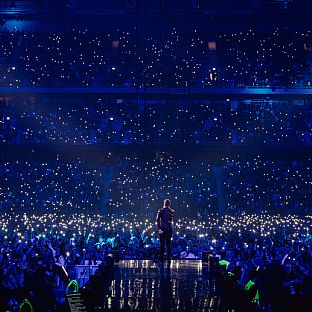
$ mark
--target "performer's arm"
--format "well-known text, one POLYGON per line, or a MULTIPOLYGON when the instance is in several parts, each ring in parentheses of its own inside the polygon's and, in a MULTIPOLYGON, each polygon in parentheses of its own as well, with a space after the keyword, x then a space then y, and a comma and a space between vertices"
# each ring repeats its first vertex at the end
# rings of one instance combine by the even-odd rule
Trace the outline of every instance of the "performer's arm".
POLYGON ((158 230, 161 230, 160 225, 160 219, 161 219, 160 215, 160 211, 158 211, 156 219, 157 227, 158 230))

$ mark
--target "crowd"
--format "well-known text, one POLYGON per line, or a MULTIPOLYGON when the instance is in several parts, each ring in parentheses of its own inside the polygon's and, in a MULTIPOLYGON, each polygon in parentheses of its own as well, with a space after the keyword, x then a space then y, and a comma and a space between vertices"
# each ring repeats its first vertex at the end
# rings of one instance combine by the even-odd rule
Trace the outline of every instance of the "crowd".
POLYGON ((209 36, 209 31, 204 32, 194 28, 190 33, 173 27, 157 34, 137 33, 136 30, 94 33, 84 29, 75 29, 62 33, 48 33, 1 30, 0 35, 1 40, 0 49, 0 87, 65 87, 69 86, 82 87, 196 87, 223 86, 240 87, 247 86, 266 86, 309 87, 311 83, 311 31, 301 33, 284 29, 277 29, 271 32, 258 32, 251 30, 247 32, 220 33, 213 37, 209 36))
MULTIPOLYGON (((53 263, 61 263, 68 271, 73 264, 100 264, 109 253, 118 253, 119 258, 130 259, 158 259, 159 242, 154 219, 141 219, 134 215, 100 215, 77 213, 67 215, 57 212, 39 215, 7 213, 1 214, 0 247, 1 286, 3 295, 0 299, 2 308, 7 304, 13 306, 18 302, 21 293, 30 295, 33 302, 37 301, 38 289, 32 279, 36 280, 40 276, 44 275, 44 289, 52 292, 62 274, 53 269, 53 263)), ((172 246, 172 258, 177 259, 201 259, 204 251, 214 256, 218 255, 230 262, 229 269, 239 270, 241 283, 247 283, 255 268, 262 274, 268 274, 269 267, 278 277, 275 291, 288 289, 288 282, 295 281, 291 285, 296 288, 296 294, 308 298, 311 291, 312 257, 311 246, 311 216, 300 217, 293 215, 226 215, 222 217, 213 214, 200 220, 185 218, 176 220, 172 246)), ((268 294, 268 285, 262 285, 261 296, 268 294)), ((56 303, 49 300, 44 304, 51 307, 56 303)), ((269 297, 263 304, 272 304, 269 297)))
POLYGON ((194 163, 180 160, 174 161, 171 156, 166 158, 158 157, 149 161, 139 160, 135 157, 122 157, 109 163, 98 165, 89 165, 79 161, 75 163, 66 162, 61 160, 44 162, 36 161, 16 161, 1 163, 0 171, 3 178, 0 182, 1 198, 0 207, 1 211, 20 211, 42 213, 58 210, 61 206, 64 212, 74 211, 112 213, 140 212, 142 214, 153 215, 157 206, 157 201, 165 196, 174 195, 177 205, 183 207, 183 211, 189 215, 211 211, 216 211, 216 189, 211 166, 203 162, 195 165, 194 163), (192 207, 196 206, 196 210, 192 207))
POLYGON ((300 33, 296 32, 291 34, 286 30, 276 30, 268 35, 261 35, 254 31, 245 32, 230 34, 225 34, 220 38, 219 47, 223 53, 220 56, 220 62, 224 71, 224 76, 230 84, 233 80, 237 85, 244 86, 248 85, 253 86, 283 86, 287 87, 310 86, 311 47, 310 42, 310 32, 304 33, 300 33))
POLYGON ((264 210, 275 211, 275 213, 302 213, 311 214, 311 194, 311 161, 264 161, 259 158, 249 161, 241 161, 227 160, 224 166, 225 188, 225 196, 229 211, 238 211, 259 212, 264 210))
POLYGON ((125 213, 130 212, 150 215, 154 215, 157 208, 157 202, 165 197, 172 196, 179 208, 178 214, 190 216, 204 216, 211 212, 215 212, 223 206, 217 200, 223 197, 225 210, 232 212, 243 212, 254 213, 265 210, 277 213, 292 213, 311 214, 311 160, 291 161, 273 161, 263 160, 259 157, 249 161, 224 159, 220 165, 213 165, 208 161, 185 161, 169 155, 160 155, 152 159, 139 159, 135 157, 120 157, 104 164, 98 165, 87 164, 81 161, 73 162, 58 160, 43 162, 33 160, 4 162, 0 164, 0 170, 2 177, 0 184, 1 196, 0 209, 5 212, 12 211, 20 211, 42 213, 58 210, 61 206, 64 212, 72 211, 95 212, 125 213), (219 181, 222 186, 217 188, 219 181))
MULTIPOLYGON (((228 261, 226 273, 236 278, 231 287, 244 285, 250 280, 255 281, 260 295, 260 304, 265 310, 277 311, 284 304, 281 298, 286 294, 291 306, 311 296, 312 257, 311 244, 311 159, 293 160, 265 160, 259 157, 247 160, 225 158, 217 162, 198 157, 180 158, 168 152, 158 152, 156 157, 132 155, 125 156, 109 152, 100 163, 66 160, 65 156, 47 160, 19 158, 6 161, 3 153, 0 163, 0 307, 14 310, 26 295, 36 306, 49 311, 57 308, 56 289, 73 278, 73 265, 101 264, 109 254, 125 259, 159 259, 159 240, 155 225, 155 216, 164 198, 170 198, 176 213, 172 250, 172 259, 202 259, 206 255, 228 261), (70 276, 61 270, 65 267, 70 276)), ((311 34, 279 29, 270 33, 260 32, 220 33, 214 38, 196 29, 186 33, 174 28, 151 35, 123 31, 91 33, 86 29, 74 29, 68 32, 51 34, 1 30, 0 35, 0 87, 155 87, 264 86, 309 87, 311 83, 311 34)), ((211 143, 267 145, 289 144, 310 146, 312 141, 312 114, 309 100, 282 100, 264 99, 236 100, 230 99, 201 101, 112 99, 67 97, 58 98, 3 95, 0 104, 0 141, 5 148, 9 144, 129 144, 162 143, 168 145, 178 143, 203 144, 211 143)), ((221 292, 226 298, 227 276, 221 292)))
POLYGON ((43 144, 104 144, 108 143, 129 144, 156 143, 169 144, 173 143, 208 144, 213 143, 242 144, 274 144, 311 145, 312 139, 311 127, 312 123, 312 116, 311 105, 309 101, 287 101, 267 99, 255 99, 235 101, 231 99, 187 102, 177 100, 136 102, 136 100, 124 99, 107 100, 103 99, 45 99, 37 100, 27 97, 4 97, 0 103, 0 142, 11 144, 26 144, 30 143, 43 144))

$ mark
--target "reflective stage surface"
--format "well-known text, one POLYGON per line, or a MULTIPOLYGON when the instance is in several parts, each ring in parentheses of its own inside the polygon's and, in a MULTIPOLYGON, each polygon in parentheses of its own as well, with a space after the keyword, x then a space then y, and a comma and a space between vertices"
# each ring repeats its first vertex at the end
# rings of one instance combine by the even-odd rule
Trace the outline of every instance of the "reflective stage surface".
POLYGON ((188 260, 174 260, 168 265, 166 261, 162 263, 154 260, 124 260, 115 265, 115 277, 108 290, 102 310, 111 311, 116 311, 120 310, 129 311, 133 310, 140 311, 218 311, 219 299, 215 294, 215 285, 213 280, 209 280, 208 267, 200 261, 188 260))

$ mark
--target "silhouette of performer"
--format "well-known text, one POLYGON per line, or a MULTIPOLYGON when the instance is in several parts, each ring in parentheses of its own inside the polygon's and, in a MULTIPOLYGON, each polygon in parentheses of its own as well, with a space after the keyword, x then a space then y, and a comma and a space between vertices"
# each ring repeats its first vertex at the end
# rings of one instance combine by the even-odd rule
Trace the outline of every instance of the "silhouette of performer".
POLYGON ((161 260, 165 259, 164 258, 164 253, 165 245, 166 243, 167 255, 167 260, 170 261, 171 259, 171 240, 173 232, 173 226, 174 210, 170 208, 171 202, 169 199, 165 199, 163 208, 159 209, 156 219, 158 230, 158 231, 160 238, 160 248, 161 260))

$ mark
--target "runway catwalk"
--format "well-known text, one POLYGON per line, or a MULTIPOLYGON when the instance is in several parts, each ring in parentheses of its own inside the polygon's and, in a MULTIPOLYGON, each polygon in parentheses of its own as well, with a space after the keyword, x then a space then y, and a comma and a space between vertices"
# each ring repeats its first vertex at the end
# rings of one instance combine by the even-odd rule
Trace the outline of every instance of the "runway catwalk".
POLYGON ((115 265, 115 277, 112 282, 105 300, 104 307, 107 311, 129 310, 144 311, 217 311, 219 304, 219 298, 216 294, 214 279, 209 279, 208 268, 201 261, 183 260, 174 260, 169 264, 166 262, 160 262, 152 260, 124 260, 115 265))

